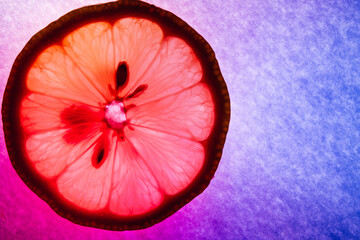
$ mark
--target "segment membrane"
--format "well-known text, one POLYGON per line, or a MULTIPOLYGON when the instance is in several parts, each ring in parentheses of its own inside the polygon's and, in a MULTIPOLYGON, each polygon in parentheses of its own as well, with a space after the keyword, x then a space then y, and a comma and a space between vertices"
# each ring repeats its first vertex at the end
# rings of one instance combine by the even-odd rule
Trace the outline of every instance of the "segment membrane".
POLYGON ((40 132, 47 130, 54 130, 62 128, 74 127, 76 125, 94 122, 99 123, 103 118, 104 114, 103 110, 82 104, 75 102, 47 96, 41 94, 33 93, 25 97, 22 103, 21 114, 21 120, 24 130, 29 134, 40 132), (64 110, 71 109, 87 108, 87 112, 81 115, 81 114, 75 112, 74 116, 64 116, 64 110))
POLYGON ((124 88, 119 94, 120 97, 123 97, 131 91, 135 90, 137 84, 140 78, 152 63, 154 58, 160 47, 160 44, 163 38, 163 35, 162 31, 158 25, 146 19, 132 18, 125 18, 116 22, 113 27, 115 54, 115 62, 114 69, 116 69, 119 62, 126 62, 129 67, 129 79, 124 88))
POLYGON ((203 164, 205 155, 204 148, 200 143, 186 139, 141 127, 134 126, 134 130, 133 131, 125 129, 125 135, 142 158, 146 160, 146 164, 149 170, 142 170, 142 172, 149 171, 156 179, 163 193, 170 195, 175 194, 184 189, 196 176, 203 164))
POLYGON ((43 94, 51 97, 75 101, 94 106, 98 106, 100 102, 104 102, 105 99, 94 86, 90 84, 89 80, 73 61, 68 57, 61 46, 52 46, 43 51, 32 66, 27 76, 26 83, 30 91, 43 94))
MULTIPOLYGON (((142 94, 135 98, 130 98, 124 103, 139 105, 171 95, 194 85, 200 81, 202 77, 202 69, 200 64, 191 48, 181 39, 174 37, 167 37, 162 43, 160 49, 149 68, 138 80, 136 86, 143 85, 148 85, 148 87, 142 94)), ((135 90, 135 86, 131 88, 129 94, 135 90)))
POLYGON ((211 95, 206 85, 198 83, 197 85, 185 90, 158 100, 153 101, 130 109, 127 113, 127 117, 131 124, 137 125, 168 133, 189 139, 199 141, 205 140, 209 135, 212 129, 214 122, 214 107, 211 95))
POLYGON ((98 23, 89 24, 77 30, 65 37, 62 43, 67 54, 79 68, 81 72, 85 75, 87 80, 103 97, 107 102, 113 99, 108 87, 110 85, 114 90, 115 86, 115 78, 116 70, 114 60, 114 48, 113 43, 112 28, 109 23, 101 22, 96 22, 98 23))
POLYGON ((137 151, 126 139, 125 141, 119 142, 116 153, 113 172, 113 185, 109 204, 109 208, 113 213, 121 215, 132 215, 144 213, 158 206, 161 202, 163 197, 159 190, 158 184, 146 164, 137 151))
MULTIPOLYGON (((34 165, 37 171, 42 175, 49 178, 58 176, 67 166, 82 157, 82 154, 89 149, 89 148, 97 139, 100 135, 100 133, 95 131, 94 135, 85 141, 80 142, 74 145, 71 145, 67 143, 63 136, 66 134, 66 129, 61 129, 57 130, 46 131, 32 135, 27 139, 26 144, 26 150, 30 160, 34 165)), ((94 125, 99 127, 99 125, 94 125)))
POLYGON ((109 153, 103 164, 100 168, 94 168, 91 159, 95 150, 95 145, 93 145, 83 154, 70 166, 66 170, 62 175, 60 175, 57 181, 57 185, 60 193, 68 200, 83 208, 90 210, 99 210, 105 208, 108 202, 112 178, 113 161, 114 161, 117 137, 113 135, 112 129, 107 136, 109 138, 110 144, 109 153))
POLYGON ((34 164, 36 169, 45 177, 53 177, 58 175, 68 165, 73 162, 95 141, 106 126, 105 122, 101 122, 103 115, 100 109, 74 102, 46 96, 41 94, 33 93, 25 98, 22 103, 21 114, 21 120, 23 128, 29 137, 26 141, 26 148, 29 158, 34 164), (69 113, 65 113, 67 109, 70 109, 69 113), (82 109, 80 112, 76 109, 82 109))

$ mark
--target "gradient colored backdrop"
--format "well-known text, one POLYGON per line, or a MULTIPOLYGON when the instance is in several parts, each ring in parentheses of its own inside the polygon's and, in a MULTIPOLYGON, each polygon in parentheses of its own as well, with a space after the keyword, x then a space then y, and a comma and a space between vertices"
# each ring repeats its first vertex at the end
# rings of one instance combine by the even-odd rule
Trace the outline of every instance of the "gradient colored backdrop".
MULTIPOLYGON (((204 192, 175 214, 159 224, 145 230, 124 232, 114 232, 78 226, 60 217, 44 202, 28 189, 16 174, 9 161, 2 133, 0 139, 0 239, 212 239, 360 239, 360 21, 360 2, 355 0, 300 1, 222 0, 148 0, 146 1, 172 12, 187 22, 205 38, 214 49, 229 90, 231 101, 231 121, 223 156, 214 179, 204 192)), ((31 36, 51 22, 73 9, 102 1, 76 0, 65 1, 51 0, 0 0, 0 91, 3 92, 13 61, 31 36)))

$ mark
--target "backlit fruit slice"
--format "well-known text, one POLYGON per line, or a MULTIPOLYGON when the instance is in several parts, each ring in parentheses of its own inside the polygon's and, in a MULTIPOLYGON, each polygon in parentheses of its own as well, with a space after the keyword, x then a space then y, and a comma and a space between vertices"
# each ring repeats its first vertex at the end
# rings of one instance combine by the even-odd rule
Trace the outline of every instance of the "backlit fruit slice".
POLYGON ((184 22, 169 12, 139 1, 119 1, 106 4, 81 8, 67 14, 38 33, 30 40, 15 61, 5 91, 2 108, 3 123, 6 143, 12 165, 25 183, 60 215, 78 224, 113 230, 139 229, 148 227, 165 219, 205 190, 213 177, 221 157, 230 118, 230 104, 227 90, 212 49, 205 40, 184 22))

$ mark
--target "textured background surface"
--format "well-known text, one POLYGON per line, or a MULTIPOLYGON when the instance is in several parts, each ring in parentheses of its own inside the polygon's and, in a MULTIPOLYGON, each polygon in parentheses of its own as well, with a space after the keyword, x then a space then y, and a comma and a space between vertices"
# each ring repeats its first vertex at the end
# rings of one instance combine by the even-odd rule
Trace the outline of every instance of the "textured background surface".
MULTIPOLYGON (((168 219, 146 230, 127 232, 112 232, 78 226, 58 216, 41 200, 25 186, 12 168, 7 156, 2 133, 0 139, 0 239, 239 239, 357 239, 360 235, 360 57, 360 1, 310 1, 212 0, 181 0, 175 1, 151 0, 147 1, 170 11, 184 20, 200 33, 213 47, 229 89, 232 106, 231 122, 223 157, 214 179, 205 192, 168 219)), ((51 22, 71 10, 100 1, 73 0, 69 1, 46 0, 24 1, 0 0, 0 88, 3 92, 13 61, 31 36, 51 22)))

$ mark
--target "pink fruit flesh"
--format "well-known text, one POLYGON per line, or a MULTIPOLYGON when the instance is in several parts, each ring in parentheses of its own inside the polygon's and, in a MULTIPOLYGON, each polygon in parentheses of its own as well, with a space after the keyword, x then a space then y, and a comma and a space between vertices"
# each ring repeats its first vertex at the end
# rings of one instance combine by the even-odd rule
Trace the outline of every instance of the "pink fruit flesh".
POLYGON ((202 80, 202 68, 191 48, 181 39, 174 37, 164 37, 162 31, 158 25, 148 20, 136 18, 125 18, 118 21, 113 25, 103 22, 89 24, 76 30, 64 38, 61 44, 51 46, 41 53, 30 69, 26 81, 30 93, 22 102, 21 116, 23 127, 27 135, 26 148, 29 159, 38 173, 55 183, 61 195, 74 204, 83 209, 109 211, 116 215, 127 216, 145 213, 159 206, 167 195, 173 195, 185 189, 194 179, 204 164, 205 152, 202 142, 207 139, 214 125, 214 104, 209 90, 202 80), (117 81, 116 76, 123 74, 117 71, 120 63, 126 64, 127 72, 126 81, 117 81))

